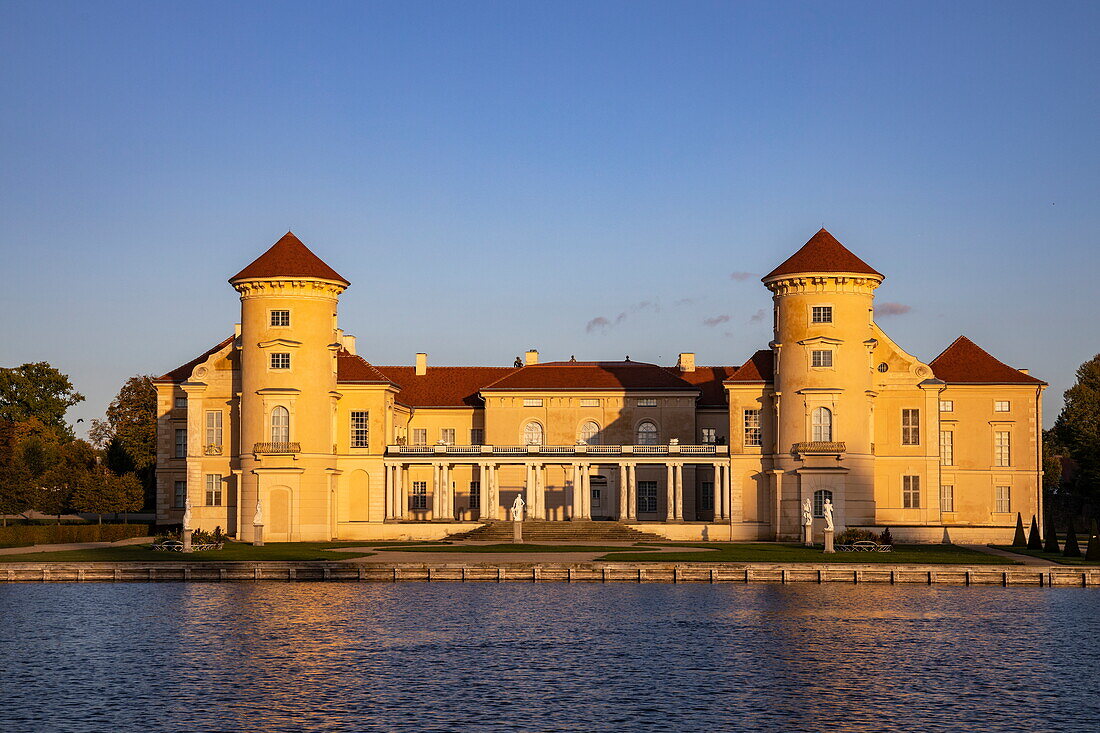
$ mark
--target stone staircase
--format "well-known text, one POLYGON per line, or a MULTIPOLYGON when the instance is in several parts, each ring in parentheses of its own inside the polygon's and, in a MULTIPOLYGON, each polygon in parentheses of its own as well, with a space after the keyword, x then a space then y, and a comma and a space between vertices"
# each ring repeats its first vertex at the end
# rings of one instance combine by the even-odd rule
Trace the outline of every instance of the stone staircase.
MULTIPOLYGON (((563 521, 525 520, 523 524, 523 541, 530 543, 552 543, 556 542, 577 543, 656 541, 665 541, 663 537, 634 529, 616 521, 587 521, 583 520, 563 521)), ((511 543, 513 535, 512 521, 494 520, 476 529, 451 535, 446 539, 451 540, 460 540, 511 543)))

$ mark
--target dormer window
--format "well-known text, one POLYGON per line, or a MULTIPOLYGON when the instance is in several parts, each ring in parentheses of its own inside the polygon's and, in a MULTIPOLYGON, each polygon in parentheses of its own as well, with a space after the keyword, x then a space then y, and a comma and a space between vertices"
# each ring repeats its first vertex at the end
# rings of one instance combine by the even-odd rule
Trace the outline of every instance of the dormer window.
POLYGON ((274 310, 270 311, 270 327, 290 327, 290 310, 283 310, 274 310))
POLYGON ((831 324, 833 321, 833 310, 832 306, 812 306, 811 321, 815 324, 831 324))

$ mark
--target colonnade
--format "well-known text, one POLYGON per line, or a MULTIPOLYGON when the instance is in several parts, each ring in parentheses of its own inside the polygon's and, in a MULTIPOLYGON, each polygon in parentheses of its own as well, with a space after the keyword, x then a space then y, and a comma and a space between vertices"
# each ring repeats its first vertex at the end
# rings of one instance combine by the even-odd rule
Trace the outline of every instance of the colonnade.
MULTIPOLYGON (((410 508, 410 490, 409 468, 414 465, 430 465, 432 469, 432 515, 434 520, 455 520, 455 493, 451 476, 455 465, 469 465, 478 467, 480 519, 498 519, 501 512, 499 470, 503 465, 521 465, 520 462, 492 461, 452 461, 417 461, 388 462, 385 467, 386 520, 415 519, 415 512, 424 510, 410 508)), ((618 471, 617 519, 624 521, 638 521, 638 466, 665 466, 665 521, 675 522, 684 520, 684 490, 683 469, 685 465, 708 466, 713 469, 714 498, 713 521, 730 520, 735 504, 730 478, 730 465, 715 461, 679 461, 657 462, 626 461, 614 463, 618 471)), ((567 466, 571 469, 572 487, 568 518, 586 520, 592 518, 591 476, 593 467, 610 465, 602 462, 524 461, 525 479, 522 489, 526 506, 526 517, 530 519, 548 519, 546 469, 549 464, 567 466)), ((509 508, 503 506, 505 519, 509 508)))

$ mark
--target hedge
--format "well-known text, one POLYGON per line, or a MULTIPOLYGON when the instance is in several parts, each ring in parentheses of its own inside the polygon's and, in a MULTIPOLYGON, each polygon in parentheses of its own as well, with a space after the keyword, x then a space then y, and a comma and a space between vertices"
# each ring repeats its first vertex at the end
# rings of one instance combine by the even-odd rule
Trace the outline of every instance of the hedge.
POLYGON ((0 547, 19 547, 40 544, 53 544, 77 542, 108 542, 135 537, 151 536, 150 524, 106 524, 64 525, 15 525, 4 528, 0 527, 0 547))

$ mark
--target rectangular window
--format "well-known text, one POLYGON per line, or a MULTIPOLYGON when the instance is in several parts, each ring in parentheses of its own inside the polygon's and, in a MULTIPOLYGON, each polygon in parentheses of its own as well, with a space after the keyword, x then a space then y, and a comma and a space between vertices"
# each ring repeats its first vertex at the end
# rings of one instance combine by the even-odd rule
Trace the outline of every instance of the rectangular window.
POLYGON ((412 481, 410 500, 410 507, 414 510, 427 510, 427 481, 412 481))
POLYGON ((288 353, 270 353, 270 368, 276 370, 289 370, 291 355, 288 353))
POLYGON ((582 398, 579 403, 581 407, 600 407, 600 400, 597 398, 582 398))
POLYGON ((701 428, 701 442, 704 444, 715 444, 717 441, 717 432, 715 428, 701 428))
POLYGON ((223 481, 221 474, 206 474, 206 506, 222 506, 222 487, 223 481))
POLYGON ((940 412, 954 412, 954 404, 952 400, 941 400, 939 403, 939 408, 940 412))
POLYGON ((953 431, 940 431, 940 438, 941 465, 950 466, 954 465, 953 447, 953 431))
POLYGON ((830 350, 812 350, 812 359, 811 366, 817 368, 831 368, 833 365, 833 352, 830 350))
POLYGON ((470 445, 479 446, 484 444, 484 430, 481 428, 472 428, 470 431, 470 445))
POLYGON ((833 310, 831 306, 812 306, 812 323, 818 324, 831 323, 833 322, 833 310))
POLYGON ((427 445, 427 430, 424 428, 414 428, 412 431, 412 445, 423 446, 427 445))
POLYGON ((523 407, 543 407, 543 398, 525 398, 523 401, 523 407))
POLYGON ((352 448, 369 448, 369 411, 352 411, 350 414, 350 443, 352 448))
POLYGON ((212 447, 221 448, 223 441, 223 415, 222 411, 206 411, 206 447, 212 447))
POLYGON ((469 484, 469 509, 480 509, 480 481, 471 481, 469 484))
POLYGON ((186 501, 186 496, 187 486, 186 481, 176 480, 174 483, 173 508, 184 508, 186 501))
POLYGON ((594 508, 602 508, 602 488, 591 488, 591 506, 594 508))
POLYGON ((442 428, 440 431, 440 440, 441 444, 449 446, 455 445, 455 429, 451 428, 442 428))
POLYGON ((902 445, 920 445, 919 409, 902 409, 902 445))
POLYGON ((942 512, 954 512, 954 485, 941 485, 940 506, 942 512))
POLYGON ((175 429, 175 435, 174 458, 186 458, 187 454, 187 433, 186 429, 175 429))
POLYGON ((186 396, 182 397, 174 397, 174 407, 178 409, 186 409, 187 405, 187 397, 186 396))
POLYGON ((1010 401, 1004 401, 998 400, 994 402, 994 412, 1011 412, 1011 405, 1010 401))
POLYGON ((745 446, 762 446, 761 411, 758 409, 746 409, 743 416, 744 426, 744 442, 745 446))
POLYGON ((290 327, 290 310, 272 310, 270 313, 270 327, 290 327))
POLYGON ((636 407, 657 407, 657 400, 654 398, 639 398, 636 402, 636 407))
POLYGON ((920 477, 913 475, 903 476, 903 504, 904 508, 920 508, 920 477))
POLYGON ((657 481, 637 481, 637 513, 653 513, 657 511, 657 481))
POLYGON ((999 513, 1009 513, 1012 511, 1011 504, 1011 486, 996 486, 996 511, 999 513))
POLYGON ((997 467, 1011 467, 1011 436, 1009 431, 996 431, 994 437, 995 446, 994 465, 997 467))
POLYGON ((712 511, 714 508, 714 483, 711 481, 705 481, 700 483, 699 509, 702 511, 712 511))

